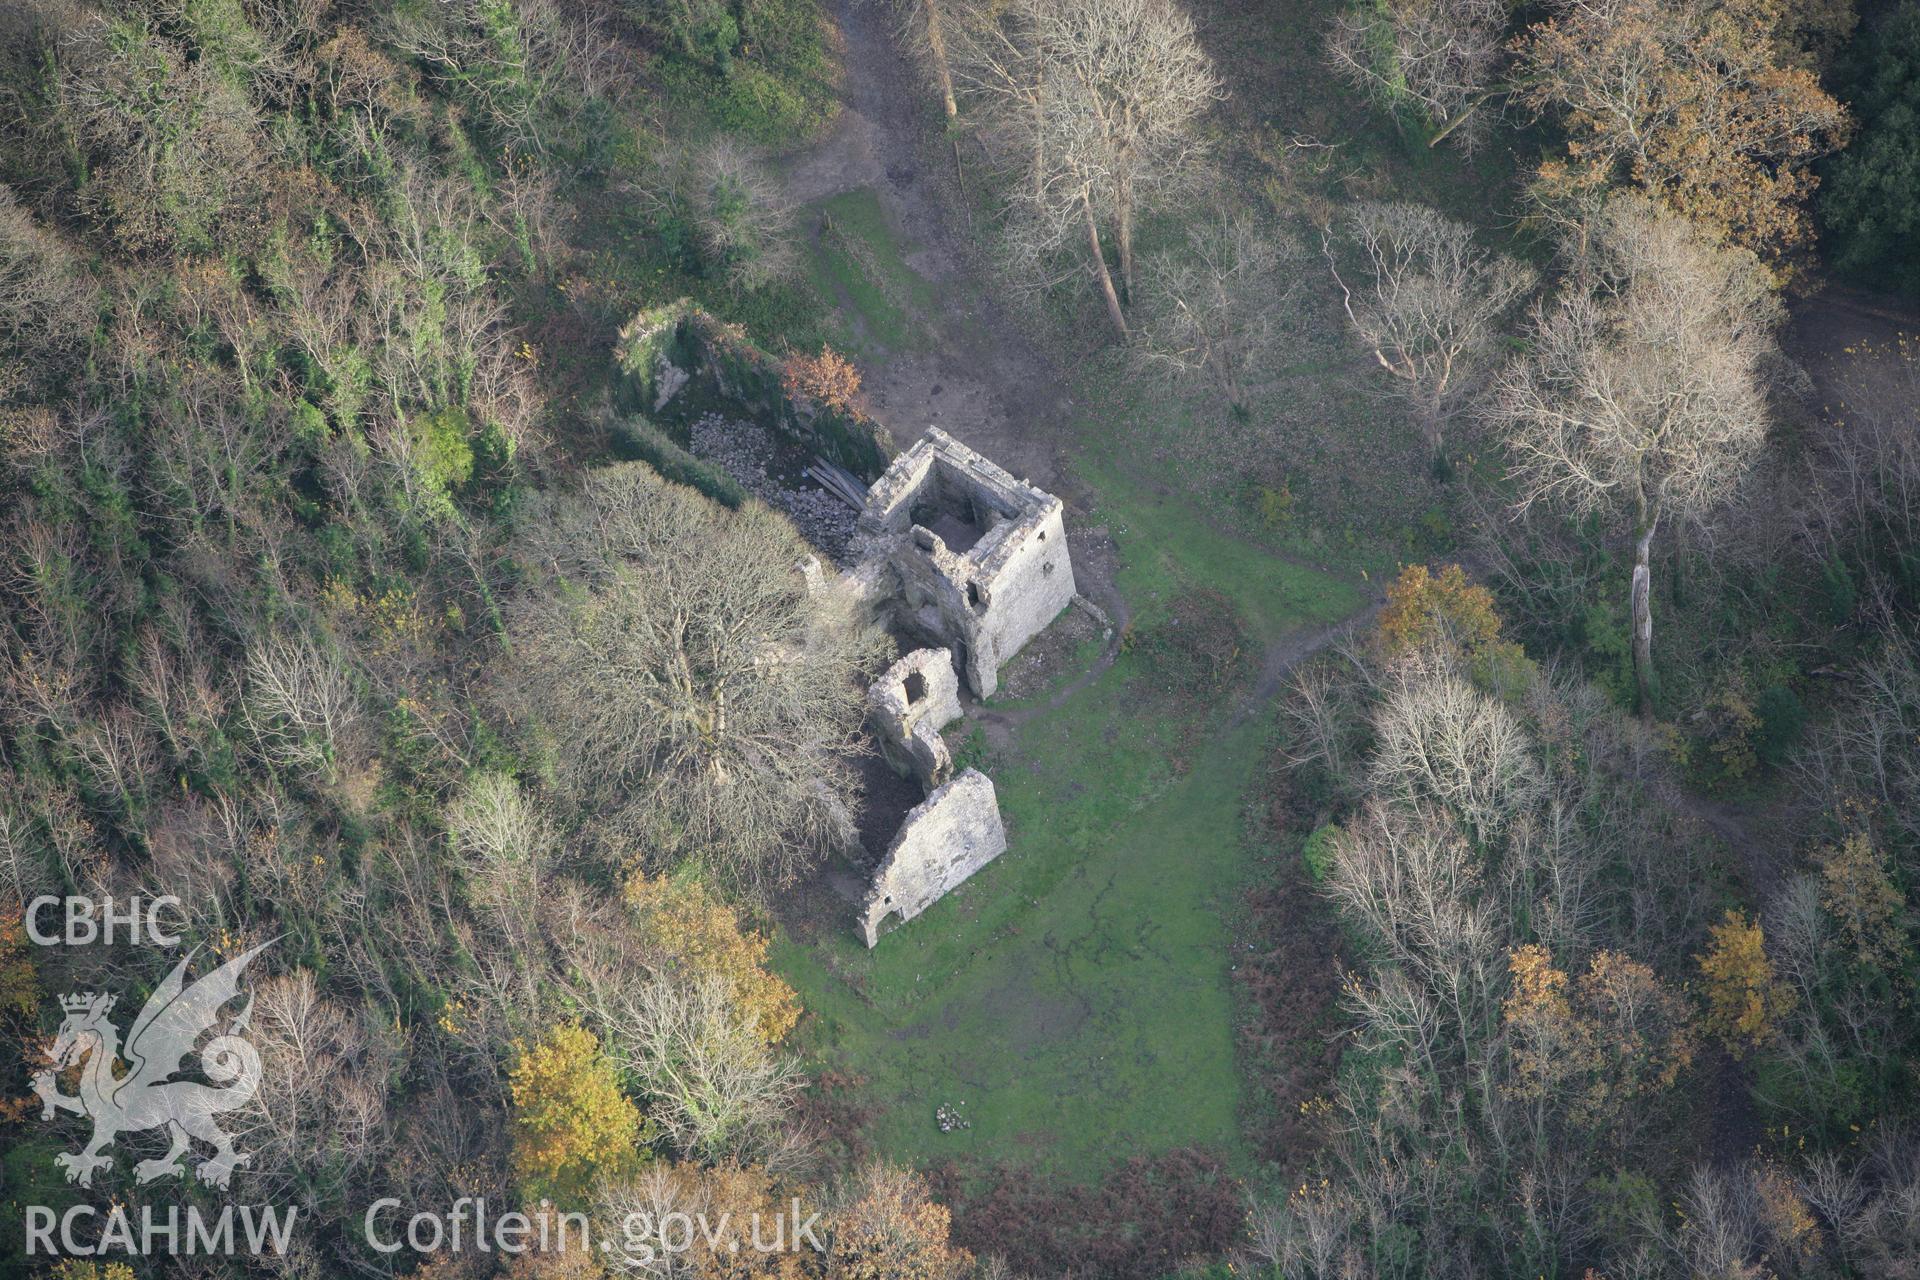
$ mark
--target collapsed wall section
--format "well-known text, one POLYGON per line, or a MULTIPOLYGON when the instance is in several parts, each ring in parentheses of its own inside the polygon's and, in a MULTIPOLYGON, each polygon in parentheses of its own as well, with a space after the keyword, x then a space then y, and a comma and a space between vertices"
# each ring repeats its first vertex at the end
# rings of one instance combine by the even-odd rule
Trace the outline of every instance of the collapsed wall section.
POLYGON ((869 721, 885 757, 896 772, 914 777, 927 792, 946 782, 951 770, 951 755, 939 731, 962 716, 958 680, 948 649, 920 649, 898 660, 869 687, 867 701, 869 721))
POLYGON ((840 409, 788 394, 783 361, 753 344, 739 327, 725 324, 686 299, 639 312, 620 330, 615 355, 623 376, 618 395, 620 409, 627 414, 659 415, 690 391, 737 406, 743 416, 865 480, 881 474, 893 452, 888 434, 876 421, 854 408, 840 409))

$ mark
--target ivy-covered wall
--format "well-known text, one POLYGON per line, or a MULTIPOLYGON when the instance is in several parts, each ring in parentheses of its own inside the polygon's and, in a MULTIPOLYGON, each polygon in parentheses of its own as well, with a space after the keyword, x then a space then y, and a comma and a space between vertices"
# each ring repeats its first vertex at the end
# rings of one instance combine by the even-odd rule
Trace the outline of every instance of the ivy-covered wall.
POLYGON ((685 299, 641 312, 621 329, 615 355, 622 373, 617 398, 622 413, 656 415, 690 387, 738 406, 741 413, 870 482, 882 474, 895 450, 880 423, 854 409, 842 410, 786 394, 783 361, 751 343, 738 327, 725 324, 685 299))

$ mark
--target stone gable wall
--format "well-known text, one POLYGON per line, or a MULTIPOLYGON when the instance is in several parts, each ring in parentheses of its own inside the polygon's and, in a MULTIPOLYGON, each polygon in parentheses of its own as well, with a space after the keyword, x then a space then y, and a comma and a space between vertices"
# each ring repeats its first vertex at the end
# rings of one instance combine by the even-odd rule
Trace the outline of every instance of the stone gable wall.
POLYGON ((1007 849, 1006 838, 992 782, 983 774, 971 768, 939 787, 908 815, 877 872, 862 909, 860 923, 861 936, 870 948, 876 944, 887 921, 895 917, 902 923, 912 919, 1007 849))

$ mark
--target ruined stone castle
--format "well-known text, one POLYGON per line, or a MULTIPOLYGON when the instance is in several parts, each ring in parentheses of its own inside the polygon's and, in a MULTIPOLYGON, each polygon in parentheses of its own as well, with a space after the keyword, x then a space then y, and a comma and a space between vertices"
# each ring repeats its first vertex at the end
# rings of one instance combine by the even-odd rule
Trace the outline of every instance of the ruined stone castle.
MULTIPOLYGON (((1001 667, 1073 602, 1076 590, 1059 499, 1015 477, 938 429, 931 429, 871 484, 859 522, 859 561, 840 580, 898 631, 924 644, 892 665, 868 690, 869 722, 889 765, 918 782, 926 799, 907 815, 882 859, 860 907, 859 932, 871 948, 886 925, 912 919, 1006 849, 1006 837, 991 779, 971 768, 954 775, 951 753, 939 731, 961 717, 960 680, 979 698, 995 692, 1001 667)), ((828 589, 815 565, 808 579, 828 589)))

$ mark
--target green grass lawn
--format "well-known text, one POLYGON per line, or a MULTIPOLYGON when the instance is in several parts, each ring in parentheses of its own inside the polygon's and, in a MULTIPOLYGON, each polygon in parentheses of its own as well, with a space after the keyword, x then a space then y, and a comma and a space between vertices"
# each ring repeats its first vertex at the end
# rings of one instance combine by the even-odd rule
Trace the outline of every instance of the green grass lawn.
MULTIPOLYGON (((1339 563, 1316 546, 1279 556, 1271 529, 1251 540, 1210 523, 1228 512, 1202 510, 1150 450, 1119 447, 1145 414, 1176 433, 1186 426, 1171 397, 1142 392, 1112 370, 1082 370, 1073 477, 1092 505, 1069 519, 1107 528, 1119 552, 1118 590, 1137 629, 1156 625, 1186 593, 1207 587, 1231 599, 1248 640, 1241 678, 1204 707, 1158 694, 1147 655, 1132 651, 1055 708, 1045 692, 990 704, 1016 718, 1012 729, 987 733, 977 724, 947 730, 957 758, 993 777, 1009 832, 1009 852, 869 952, 852 932, 852 907, 836 903, 825 927, 777 936, 773 956, 810 1011, 795 1043, 814 1068, 855 1076, 878 1152, 919 1164, 967 1154, 1021 1162, 1077 1180, 1095 1180, 1117 1159, 1196 1144, 1244 1161, 1230 928, 1252 860, 1242 815, 1265 768, 1269 714, 1243 705, 1266 645, 1359 609, 1362 595, 1343 578, 1297 562, 1339 563), (956 1106, 972 1127, 942 1135, 933 1114, 941 1104, 956 1106)), ((811 289, 836 304, 837 345, 873 361, 924 348, 934 297, 891 233, 877 192, 858 189, 817 202, 803 211, 811 289)), ((1101 657, 1098 642, 1079 644, 1048 688, 1062 689, 1101 657)))
MULTIPOLYGON (((1177 708, 1152 694, 1152 673, 1133 653, 1055 709, 1039 709, 979 762, 994 778, 1010 836, 1010 851, 869 953, 846 927, 806 946, 782 936, 774 956, 812 1014, 799 1042, 815 1063, 863 1076, 879 1151, 919 1163, 964 1153, 1023 1160, 1071 1177, 1092 1179, 1116 1158, 1196 1143, 1242 1158, 1228 923, 1249 861, 1242 830, 1243 801, 1262 767, 1268 719, 1261 713, 1232 722, 1245 688, 1230 690, 1215 708, 1177 708), (936 1105, 958 1104, 972 1128, 941 1135, 933 1116, 936 1105)), ((1138 625, 1151 625, 1182 592, 1204 585, 1232 597, 1256 646, 1353 611, 1361 598, 1342 581, 1286 563, 1207 527, 1178 499, 1157 499, 1118 470, 1097 466, 1083 476, 1098 494, 1093 518, 1111 529, 1124 562, 1118 585, 1138 625)))
POLYGON ((874 190, 864 188, 832 195, 803 208, 800 223, 811 239, 807 257, 810 281, 821 297, 839 303, 841 320, 849 331, 842 344, 853 354, 875 359, 887 352, 904 352, 924 346, 925 338, 912 317, 930 314, 935 304, 932 285, 911 268, 887 226, 886 215, 874 190))

